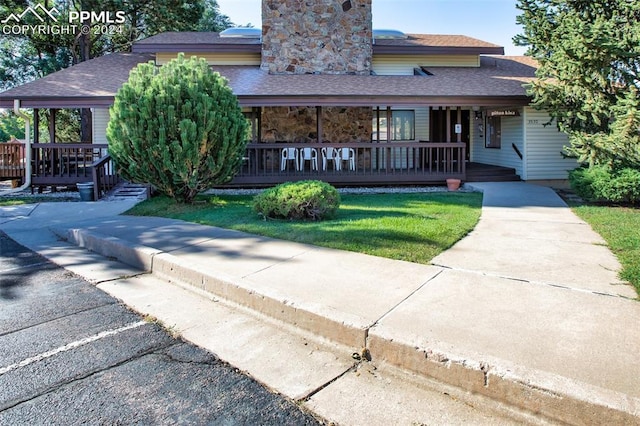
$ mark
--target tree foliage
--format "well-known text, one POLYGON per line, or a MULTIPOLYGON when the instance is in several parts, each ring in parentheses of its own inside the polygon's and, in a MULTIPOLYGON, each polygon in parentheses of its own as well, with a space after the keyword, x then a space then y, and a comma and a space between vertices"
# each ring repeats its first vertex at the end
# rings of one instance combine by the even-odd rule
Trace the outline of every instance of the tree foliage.
POLYGON ((161 192, 181 202, 190 203, 198 193, 215 185, 225 183, 232 179, 240 166, 246 145, 245 135, 247 123, 241 111, 236 97, 220 75, 212 71, 205 60, 194 57, 186 59, 181 55, 158 69, 153 63, 142 64, 133 69, 129 79, 117 93, 114 104, 110 110, 110 119, 107 129, 110 152, 114 159, 119 173, 127 180, 152 184, 161 192))
POLYGON ((527 54, 539 61, 538 78, 529 88, 535 107, 549 111, 561 130, 569 134, 571 141, 570 153, 576 155, 581 161, 593 164, 618 163, 623 155, 631 154, 637 159, 630 161, 638 166, 638 119, 638 88, 640 84, 640 2, 627 0, 519 0, 517 7, 523 12, 516 21, 523 26, 524 32, 514 38, 517 45, 528 46, 527 54))

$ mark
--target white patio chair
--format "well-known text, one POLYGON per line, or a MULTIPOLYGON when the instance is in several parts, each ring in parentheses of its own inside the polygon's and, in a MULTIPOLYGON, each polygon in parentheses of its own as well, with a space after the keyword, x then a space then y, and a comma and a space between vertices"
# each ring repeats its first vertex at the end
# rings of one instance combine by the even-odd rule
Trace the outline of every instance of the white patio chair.
POLYGON ((315 148, 306 147, 300 149, 300 170, 304 170, 305 161, 310 161, 312 170, 318 170, 318 154, 315 148))
POLYGON ((321 150, 322 158, 323 170, 326 171, 328 162, 332 161, 334 165, 334 170, 340 170, 340 161, 339 150, 332 147, 323 147, 321 150))
POLYGON ((355 170, 355 150, 352 148, 348 148, 344 147, 338 149, 339 155, 339 159, 338 163, 339 165, 338 170, 341 170, 343 162, 349 162, 349 170, 355 170))
POLYGON ((281 154, 281 171, 287 170, 287 166, 290 161, 294 161, 295 169, 299 171, 299 156, 298 149, 294 148, 283 148, 281 154))

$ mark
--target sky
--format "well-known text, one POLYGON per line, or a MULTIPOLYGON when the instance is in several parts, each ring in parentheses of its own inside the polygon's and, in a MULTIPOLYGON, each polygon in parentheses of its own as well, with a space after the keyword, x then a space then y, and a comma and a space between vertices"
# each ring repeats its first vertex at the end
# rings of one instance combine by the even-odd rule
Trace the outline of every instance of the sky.
MULTIPOLYGON (((519 11, 516 7, 516 0, 373 0, 373 28, 378 29, 394 29, 409 33, 440 34, 461 34, 503 46, 507 55, 524 55, 525 48, 514 46, 511 38, 522 31, 515 21, 519 11)), ((228 16, 235 25, 251 24, 255 27, 261 27, 261 0, 217 0, 221 13, 228 16)))

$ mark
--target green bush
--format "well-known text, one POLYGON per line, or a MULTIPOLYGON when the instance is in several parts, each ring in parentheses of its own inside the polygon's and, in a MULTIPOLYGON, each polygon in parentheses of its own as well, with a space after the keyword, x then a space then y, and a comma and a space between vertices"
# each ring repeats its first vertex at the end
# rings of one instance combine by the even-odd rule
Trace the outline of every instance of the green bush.
POLYGON ((318 221, 334 216, 340 204, 340 197, 338 191, 332 186, 325 182, 309 180, 305 181, 284 183, 264 191, 254 198, 253 210, 264 217, 272 218, 296 220, 304 219, 318 221))
POLYGON ((159 68, 152 63, 140 64, 131 71, 129 79, 117 92, 114 103, 110 110, 110 119, 107 130, 109 150, 122 177, 133 182, 150 183, 161 192, 181 202, 190 203, 199 192, 230 181, 239 169, 246 146, 245 136, 247 124, 236 97, 224 78, 212 71, 205 60, 194 57, 186 60, 183 54, 159 68))
POLYGON ((605 166, 594 166, 587 168, 579 168, 570 172, 569 177, 570 184, 579 196, 588 201, 594 201, 620 203, 636 204, 640 202, 640 170, 632 168, 624 168, 613 171, 605 166))

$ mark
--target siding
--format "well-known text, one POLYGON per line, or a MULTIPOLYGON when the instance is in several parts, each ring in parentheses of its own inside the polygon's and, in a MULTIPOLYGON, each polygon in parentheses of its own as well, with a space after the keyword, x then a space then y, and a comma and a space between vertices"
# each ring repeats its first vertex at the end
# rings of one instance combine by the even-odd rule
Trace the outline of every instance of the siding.
MULTIPOLYGON (((526 179, 525 174, 524 164, 526 160, 526 156, 524 147, 523 116, 517 117, 501 117, 501 148, 485 148, 485 134, 480 137, 478 126, 482 122, 479 120, 475 120, 472 113, 472 126, 471 161, 498 166, 514 168, 516 172, 522 179, 526 179), (524 159, 522 161, 513 148, 511 148, 513 143, 523 155, 524 159)), ((484 130, 486 131, 486 123, 484 123, 484 130)))
MULTIPOLYGON (((208 53, 202 52, 200 53, 185 53, 185 57, 197 56, 200 57, 205 58, 210 65, 255 65, 259 66, 261 63, 261 57, 259 53, 208 53)), ((163 65, 173 58, 177 57, 177 53, 156 53, 156 63, 159 65, 163 65)))
POLYGON ((549 114, 527 107, 524 114, 526 149, 527 169, 526 180, 553 179, 567 179, 567 172, 577 166, 576 160, 564 158, 561 154, 563 147, 569 143, 566 134, 559 132, 555 124, 544 126, 549 120, 549 114))
POLYGON ((380 75, 413 75, 415 68, 420 66, 431 67, 447 66, 466 67, 479 67, 479 56, 475 55, 374 55, 372 62, 373 71, 380 75))
POLYGON ((106 131, 107 125, 110 119, 109 112, 108 108, 94 108, 92 111, 93 123, 92 127, 93 137, 93 143, 100 144, 107 144, 106 131))

